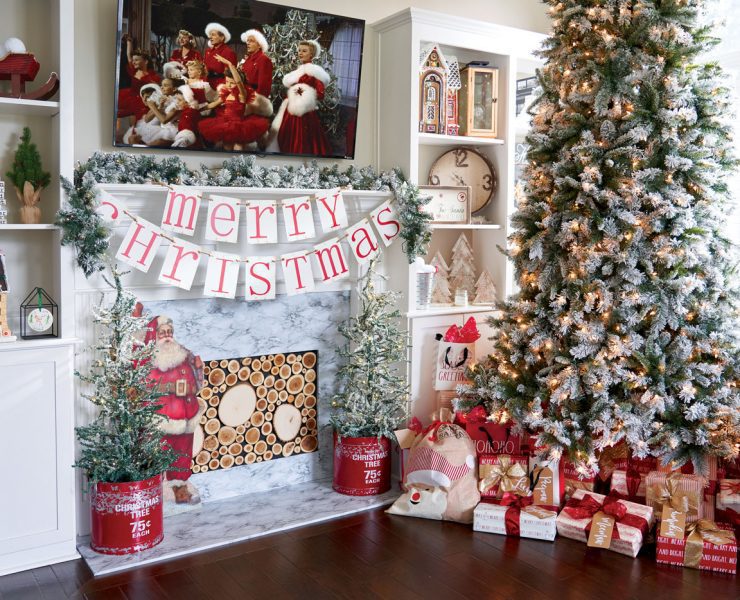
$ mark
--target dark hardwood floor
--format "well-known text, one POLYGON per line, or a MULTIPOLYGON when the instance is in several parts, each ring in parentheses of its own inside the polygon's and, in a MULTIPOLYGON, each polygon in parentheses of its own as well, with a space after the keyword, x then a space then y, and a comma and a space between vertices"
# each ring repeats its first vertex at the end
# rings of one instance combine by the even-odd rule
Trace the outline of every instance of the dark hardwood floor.
POLYGON ((585 545, 562 537, 551 543, 474 532, 467 526, 386 515, 381 509, 363 514, 258 539, 94 580, 83 561, 79 560, 0 577, 0 596, 3 600, 72 598, 153 600, 157 599, 192 600, 260 599, 385 598, 396 600, 408 598, 544 599, 647 598, 651 600, 711 599, 725 600, 740 598, 736 576, 656 565, 653 548, 645 548, 637 560, 607 551, 587 549, 585 545))

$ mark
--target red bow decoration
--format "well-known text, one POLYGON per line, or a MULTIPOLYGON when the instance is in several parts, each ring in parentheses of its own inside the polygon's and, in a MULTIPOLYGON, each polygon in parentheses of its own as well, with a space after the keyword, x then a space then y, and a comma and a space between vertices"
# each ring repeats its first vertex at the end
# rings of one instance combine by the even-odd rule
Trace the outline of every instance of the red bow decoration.
MULTIPOLYGON (((508 508, 505 514, 505 527, 507 536, 520 537, 520 526, 522 509, 532 505, 534 500, 532 496, 522 496, 518 494, 510 492, 506 492, 500 500, 494 502, 501 506, 507 506, 508 508)), ((557 513, 557 507, 547 506, 537 506, 538 511, 545 510, 557 513)))
POLYGON ((472 343, 481 337, 474 317, 470 317, 463 327, 461 328, 456 325, 450 326, 444 335, 443 341, 454 343, 472 343))
POLYGON ((731 494, 740 494, 740 480, 721 480, 719 483, 719 488, 721 492, 728 492, 731 494))
POLYGON ((417 417, 414 417, 409 421, 408 428, 416 434, 420 434, 423 430, 423 426, 421 422, 417 417))
MULTIPOLYGON (((613 518, 616 523, 613 530, 612 539, 619 539, 619 529, 616 524, 620 524, 639 529, 644 537, 648 531, 648 522, 642 517, 628 513, 628 508, 621 502, 617 494, 609 494, 602 503, 589 494, 585 494, 580 500, 572 498, 566 503, 564 510, 567 514, 575 519, 592 519, 597 512, 601 511, 613 518)), ((591 522, 589 522, 585 531, 589 532, 591 528, 591 522)))

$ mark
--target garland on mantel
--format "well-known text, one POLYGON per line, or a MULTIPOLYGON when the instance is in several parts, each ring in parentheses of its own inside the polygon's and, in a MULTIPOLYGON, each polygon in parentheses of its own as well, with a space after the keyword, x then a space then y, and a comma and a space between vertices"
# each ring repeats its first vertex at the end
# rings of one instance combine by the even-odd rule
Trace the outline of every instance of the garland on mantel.
POLYGON ((310 189, 350 188, 355 190, 392 192, 397 202, 398 217, 402 226, 403 249, 411 264, 417 256, 425 256, 431 236, 429 224, 431 217, 421 209, 430 199, 420 196, 418 187, 407 181, 399 168, 377 174, 372 167, 357 168, 352 165, 342 171, 336 163, 329 167, 320 167, 316 161, 298 166, 259 166, 254 156, 237 156, 224 161, 221 167, 213 170, 203 165, 197 170, 192 170, 178 157, 158 158, 148 155, 96 152, 85 162, 76 166, 73 183, 63 178, 62 185, 68 197, 68 204, 58 212, 56 222, 63 230, 62 244, 75 246, 78 265, 87 277, 105 268, 105 256, 109 246, 110 231, 96 211, 95 185, 100 184, 139 184, 154 183, 203 186, 310 189))

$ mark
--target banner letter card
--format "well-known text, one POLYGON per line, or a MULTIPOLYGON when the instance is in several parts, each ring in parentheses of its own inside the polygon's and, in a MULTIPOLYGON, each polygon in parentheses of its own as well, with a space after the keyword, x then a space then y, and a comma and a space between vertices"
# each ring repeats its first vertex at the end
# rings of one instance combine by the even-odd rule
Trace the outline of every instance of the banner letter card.
POLYGON ((240 211, 239 199, 213 195, 208 202, 208 209, 205 239, 220 242, 236 243, 238 238, 240 211))
POLYGON ((379 253, 379 248, 377 239, 370 225, 369 221, 365 218, 347 230, 347 238, 350 246, 355 257, 360 264, 367 263, 379 253))
POLYGON ((227 253, 213 252, 209 258, 204 289, 204 296, 234 299, 235 298, 239 272, 240 258, 238 255, 227 253))
POLYGON ((341 189, 338 188, 315 194, 317 210, 319 214, 321 225, 324 233, 328 233, 343 229, 348 226, 348 220, 343 197, 341 189))
POLYGON ((321 282, 327 282, 347 277, 349 273, 349 269, 347 263, 341 244, 338 238, 333 238, 315 247, 314 254, 318 268, 318 272, 321 277, 321 282))
POLYGON ((140 218, 132 222, 116 255, 116 259, 145 273, 148 271, 163 239, 160 234, 159 228, 147 221, 140 218))
POLYGON ((161 227, 165 231, 170 231, 190 236, 194 236, 201 200, 201 192, 191 190, 190 188, 181 186, 173 186, 168 192, 161 227))
POLYGON ((111 224, 117 223, 123 216, 124 206, 112 195, 106 191, 98 188, 96 191, 96 195, 98 202, 98 206, 96 211, 105 222, 111 224))
POLYGON ((277 243, 278 239, 277 228, 277 217, 276 202, 271 200, 258 201, 250 200, 247 205, 246 211, 247 217, 247 241, 251 244, 268 244, 277 243))
POLYGON ((283 270, 287 295, 292 295, 314 291, 314 283, 312 270, 310 260, 306 251, 283 255, 281 261, 283 270))
POLYGON ((383 242, 386 247, 390 246, 399 234, 401 229, 394 204, 390 201, 387 201, 371 212, 371 218, 383 242))
POLYGON ((246 274, 245 297, 246 301, 273 300, 276 296, 276 280, 277 260, 275 256, 261 256, 259 257, 248 257, 246 260, 246 274))
POLYGON ((176 286, 186 290, 190 290, 199 264, 200 258, 199 247, 189 242, 174 237, 168 249, 158 280, 161 282, 176 286))
POLYGON ((315 238, 314 220, 310 196, 296 198, 283 200, 282 204, 284 223, 288 242, 315 238))

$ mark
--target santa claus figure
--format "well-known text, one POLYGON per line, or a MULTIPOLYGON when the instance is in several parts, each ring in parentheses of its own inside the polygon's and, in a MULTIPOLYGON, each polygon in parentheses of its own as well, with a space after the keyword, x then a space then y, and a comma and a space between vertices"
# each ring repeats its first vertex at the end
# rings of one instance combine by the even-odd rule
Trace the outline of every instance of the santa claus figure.
POLYGON ((174 339, 174 330, 172 320, 164 315, 152 319, 149 323, 145 338, 146 343, 155 341, 155 350, 152 356, 152 369, 149 376, 150 381, 162 395, 158 400, 162 407, 158 412, 168 417, 162 421, 160 427, 164 434, 163 441, 177 453, 178 457, 166 472, 165 499, 173 499, 178 503, 198 503, 200 499, 197 489, 188 481, 191 475, 191 463, 194 432, 198 424, 201 413, 197 395, 203 385, 203 364, 200 357, 194 355, 174 339))

